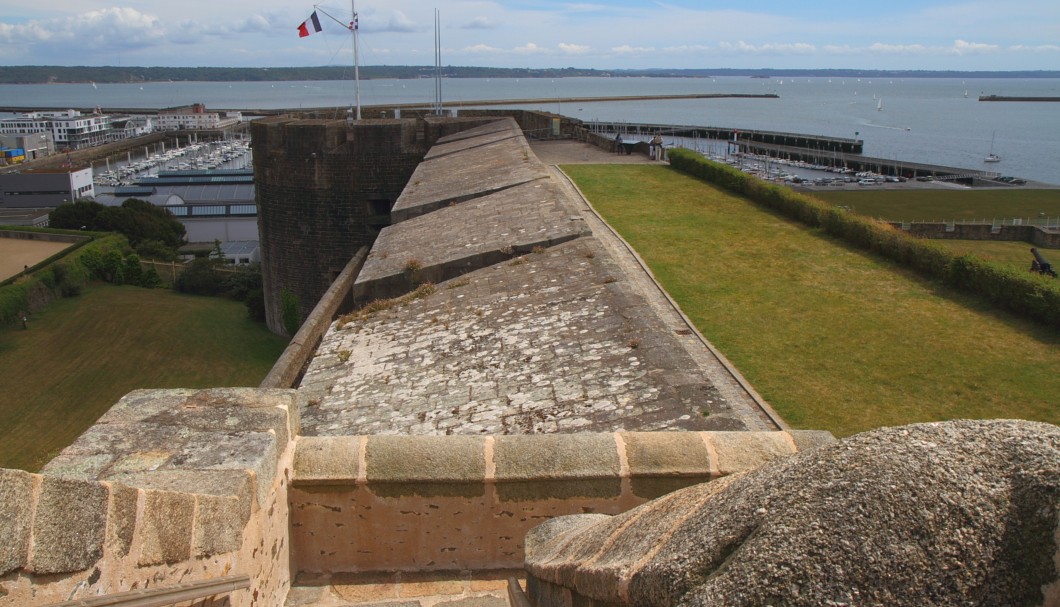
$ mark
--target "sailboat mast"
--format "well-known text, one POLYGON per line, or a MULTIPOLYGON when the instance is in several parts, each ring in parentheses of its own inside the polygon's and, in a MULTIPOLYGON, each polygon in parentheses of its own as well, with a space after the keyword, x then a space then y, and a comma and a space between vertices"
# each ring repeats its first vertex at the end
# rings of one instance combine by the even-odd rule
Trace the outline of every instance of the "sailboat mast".
POLYGON ((435 9, 435 105, 434 113, 439 116, 443 114, 441 85, 441 52, 440 29, 440 14, 438 9, 435 9))
POLYGON ((353 54, 355 83, 355 96, 356 120, 361 120, 361 109, 359 79, 358 33, 359 29, 358 17, 355 7, 355 0, 351 0, 351 18, 350 27, 352 35, 353 54))

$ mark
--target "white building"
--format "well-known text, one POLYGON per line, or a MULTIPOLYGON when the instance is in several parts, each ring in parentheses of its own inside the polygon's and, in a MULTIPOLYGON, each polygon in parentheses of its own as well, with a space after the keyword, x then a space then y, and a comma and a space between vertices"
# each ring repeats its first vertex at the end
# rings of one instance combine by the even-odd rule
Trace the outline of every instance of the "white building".
POLYGON ((54 208, 65 203, 70 203, 82 198, 95 197, 91 167, 81 169, 30 169, 18 172, 0 174, 0 208, 54 208))
POLYGON ((19 135, 39 133, 50 133, 57 149, 67 148, 76 149, 105 143, 109 139, 111 117, 98 114, 84 115, 79 111, 71 109, 59 111, 41 111, 28 113, 12 118, 0 121, 0 135, 19 135))
POLYGON ((220 129, 239 124, 242 118, 239 112, 222 113, 218 112, 208 112, 203 104, 193 104, 193 105, 168 108, 159 111, 157 125, 158 130, 168 131, 173 130, 203 130, 220 129))
POLYGON ((149 134, 155 130, 156 117, 152 116, 133 116, 131 117, 116 117, 112 119, 112 123, 111 140, 115 141, 137 137, 149 134))

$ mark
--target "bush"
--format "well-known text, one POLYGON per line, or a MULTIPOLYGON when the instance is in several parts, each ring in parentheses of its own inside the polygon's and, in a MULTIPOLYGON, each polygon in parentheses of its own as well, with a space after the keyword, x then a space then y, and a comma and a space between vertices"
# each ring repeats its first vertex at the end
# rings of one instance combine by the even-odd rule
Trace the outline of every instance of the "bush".
POLYGON ((142 271, 139 281, 139 286, 151 289, 161 287, 163 283, 161 278, 154 267, 149 267, 146 271, 142 271))
POLYGON ((284 328, 288 335, 293 336, 296 334, 301 324, 299 305, 299 300, 296 294, 285 288, 281 292, 281 316, 284 328))
POLYGON ((256 322, 266 322, 266 316, 265 298, 263 289, 261 287, 248 291, 243 301, 247 308, 249 317, 256 322))
POLYGON ((216 269, 214 264, 209 259, 197 258, 191 262, 185 270, 177 278, 173 286, 179 292, 199 295, 216 296, 224 291, 224 277, 216 269))
POLYGON ((1055 327, 1060 327, 1060 288, 1041 277, 1015 271, 972 256, 956 256, 936 244, 907 235, 889 224, 834 208, 815 198, 768 183, 723 164, 712 162, 697 153, 682 149, 675 149, 670 152, 671 166, 680 171, 727 189, 810 227, 821 228, 827 233, 849 244, 874 253, 914 270, 927 277, 979 296, 1004 309, 1055 327))

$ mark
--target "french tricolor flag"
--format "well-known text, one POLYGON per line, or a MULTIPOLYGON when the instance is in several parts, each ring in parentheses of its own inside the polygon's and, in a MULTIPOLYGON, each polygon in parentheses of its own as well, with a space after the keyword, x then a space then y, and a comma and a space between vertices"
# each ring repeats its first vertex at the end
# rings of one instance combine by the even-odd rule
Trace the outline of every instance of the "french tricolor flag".
POLYGON ((315 10, 311 15, 311 17, 298 26, 299 37, 305 37, 311 35, 309 34, 322 31, 321 25, 315 10))

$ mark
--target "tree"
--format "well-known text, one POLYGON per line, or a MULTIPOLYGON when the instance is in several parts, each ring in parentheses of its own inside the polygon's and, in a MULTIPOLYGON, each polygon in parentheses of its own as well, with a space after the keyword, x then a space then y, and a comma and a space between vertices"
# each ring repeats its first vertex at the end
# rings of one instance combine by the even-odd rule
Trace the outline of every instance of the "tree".
POLYGON ((138 250, 143 245, 149 251, 160 253, 159 242, 167 252, 166 256, 172 259, 176 256, 176 251, 184 242, 186 228, 167 210, 140 199, 130 198, 119 207, 108 207, 93 201, 80 200, 72 204, 61 205, 48 214, 51 227, 66 229, 117 232, 125 235, 131 246, 138 250))

